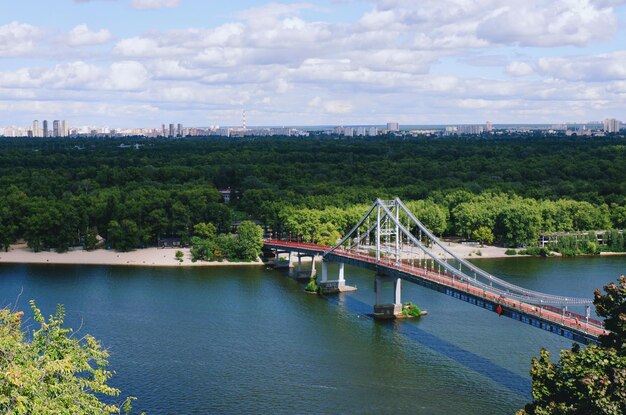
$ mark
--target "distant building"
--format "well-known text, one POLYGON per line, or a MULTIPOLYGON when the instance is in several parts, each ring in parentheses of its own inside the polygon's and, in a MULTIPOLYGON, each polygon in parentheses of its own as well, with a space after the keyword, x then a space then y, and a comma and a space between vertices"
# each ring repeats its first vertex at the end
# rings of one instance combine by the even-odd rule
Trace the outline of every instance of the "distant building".
POLYGON ((218 190, 221 195, 224 201, 224 203, 229 203, 231 199, 231 189, 230 188, 226 189, 218 190))
POLYGON ((621 127, 621 123, 619 120, 615 119, 605 119, 603 124, 603 128, 604 132, 609 133, 616 133, 620 131, 621 127))
POLYGON ((483 133, 483 129, 482 125, 463 125, 458 127, 458 130, 457 130, 459 134, 474 135, 478 135, 482 133, 483 133))
POLYGON ((43 137, 49 137, 48 121, 47 120, 43 120, 42 125, 43 123, 43 137))
POLYGON ((166 125, 164 124, 162 124, 162 136, 165 137, 167 135, 166 130, 166 125))
POLYGON ((397 122, 388 122, 387 125, 387 130, 391 132, 395 132, 399 131, 399 123, 397 122))
POLYGON ((487 132, 492 132, 493 130, 493 125, 491 121, 487 121, 486 123, 485 130, 487 132))
POLYGON ((354 135, 354 128, 350 127, 344 127, 343 130, 343 135, 349 137, 353 137, 354 135))
POLYGON ((66 121, 64 120, 61 121, 60 130, 60 136, 65 137, 67 136, 67 132, 66 121))
POLYGON ((177 136, 179 137, 183 137, 183 125, 180 123, 178 123, 177 128, 177 136))
POLYGON ((58 120, 54 120, 53 123, 53 137, 60 137, 60 121, 58 120))
POLYGON ((38 120, 34 120, 33 123, 33 127, 32 131, 33 133, 33 137, 39 137, 41 136, 40 125, 39 127, 39 122, 38 120))
POLYGON ((174 125, 175 124, 171 123, 169 125, 169 135, 167 136, 171 137, 174 137, 174 125))

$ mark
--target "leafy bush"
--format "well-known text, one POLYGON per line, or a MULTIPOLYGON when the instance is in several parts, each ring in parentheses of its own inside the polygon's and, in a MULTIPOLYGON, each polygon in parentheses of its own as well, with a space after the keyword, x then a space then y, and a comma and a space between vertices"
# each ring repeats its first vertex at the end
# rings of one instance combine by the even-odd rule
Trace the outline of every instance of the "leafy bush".
POLYGON ((420 308, 412 303, 410 302, 406 302, 403 306, 402 311, 402 315, 406 317, 420 317, 422 312, 420 308))
POLYGON ((508 249, 505 251, 505 255, 517 255, 517 251, 514 249, 508 249))
POLYGON ((311 278, 309 282, 305 287, 305 291, 310 292, 318 292, 320 291, 320 287, 317 285, 316 280, 315 278, 311 278))

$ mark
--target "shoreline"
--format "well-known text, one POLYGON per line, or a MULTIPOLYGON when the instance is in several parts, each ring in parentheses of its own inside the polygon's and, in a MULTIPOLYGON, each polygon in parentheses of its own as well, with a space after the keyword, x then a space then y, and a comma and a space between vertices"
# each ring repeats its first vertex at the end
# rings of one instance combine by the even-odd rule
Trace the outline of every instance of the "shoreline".
MULTIPOLYGON (((184 268, 193 267, 238 266, 261 266, 266 265, 259 259, 254 262, 210 262, 202 261, 192 262, 190 248, 145 248, 127 252, 122 252, 100 249, 89 251, 79 250, 62 253, 51 251, 33 252, 24 244, 11 245, 9 252, 0 251, 0 264, 42 264, 65 265, 94 265, 184 268), (184 255, 182 264, 174 257, 177 250, 182 251, 184 255)), ((537 256, 525 255, 505 255, 506 248, 491 246, 470 246, 446 241, 446 247, 456 254, 465 259, 533 258, 537 256)), ((589 254, 574 256, 572 258, 580 256, 611 256, 626 255, 626 252, 603 252, 598 255, 589 254)), ((432 249, 441 259, 448 256, 439 249, 432 249)), ((302 263, 310 262, 312 258, 302 258, 302 263)), ((558 254, 552 258, 564 258, 558 254)))
POLYGON ((250 262, 210 262, 202 261, 192 262, 189 248, 145 248, 127 252, 120 252, 109 250, 99 249, 91 251, 79 250, 60 253, 52 251, 33 252, 24 244, 12 245, 8 252, 0 251, 0 264, 42 264, 65 265, 97 265, 120 266, 163 267, 181 268, 194 267, 229 266, 260 266, 264 265, 262 261, 250 262), (179 249, 184 255, 182 263, 175 258, 175 254, 179 249))

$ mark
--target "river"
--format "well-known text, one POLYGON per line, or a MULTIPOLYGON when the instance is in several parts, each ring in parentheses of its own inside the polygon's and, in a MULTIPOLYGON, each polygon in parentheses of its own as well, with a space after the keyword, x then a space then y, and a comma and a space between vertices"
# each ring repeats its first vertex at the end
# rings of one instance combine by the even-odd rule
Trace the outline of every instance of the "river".
MULTIPOLYGON (((403 285, 403 301, 412 301, 430 313, 420 320, 377 322, 367 317, 374 300, 372 272, 346 266, 346 282, 359 288, 357 292, 324 298, 303 293, 303 284, 286 277, 283 273, 262 267, 215 267, 184 269, 109 267, 103 266, 4 265, 0 266, 0 306, 13 305, 21 290, 18 306, 27 310, 28 300, 34 299, 45 314, 52 314, 57 303, 66 305, 68 325, 97 337, 111 353, 110 368, 116 372, 110 383, 122 390, 122 396, 136 396, 135 409, 153 414, 257 413, 289 414, 319 413, 512 414, 530 399, 529 362, 542 345, 555 353, 572 345, 565 339, 409 283, 403 285)), ((594 289, 614 280, 626 269, 626 257, 485 259, 474 260, 477 265, 516 284, 546 292, 590 297, 594 289)), ((390 285, 384 295, 392 298, 390 285)))

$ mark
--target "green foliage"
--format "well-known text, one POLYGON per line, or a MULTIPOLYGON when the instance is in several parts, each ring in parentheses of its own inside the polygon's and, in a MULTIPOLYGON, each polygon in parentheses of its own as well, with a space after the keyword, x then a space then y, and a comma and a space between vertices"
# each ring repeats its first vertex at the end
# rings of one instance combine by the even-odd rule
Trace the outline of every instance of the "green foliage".
POLYGON ((64 308, 58 305, 55 315, 45 319, 32 300, 31 307, 37 327, 27 339, 21 328, 21 313, 13 313, 7 309, 0 310, 0 413, 11 415, 84 414, 120 414, 122 409, 128 413, 131 409, 131 397, 123 403, 122 408, 113 404, 108 404, 100 400, 104 396, 117 397, 120 391, 107 384, 113 373, 106 369, 108 354, 96 339, 88 335, 84 336, 80 339, 72 337, 72 330, 63 327, 64 317, 64 308))
POLYGON ((263 244, 262 241, 263 231, 261 227, 250 221, 243 221, 239 226, 237 235, 227 234, 220 234, 216 236, 216 228, 211 224, 204 223, 196 225, 195 230, 196 235, 192 239, 192 246, 191 250, 192 260, 215 261, 220 261, 225 260, 246 262, 255 261, 261 253, 263 244))
POLYGON ((177 250, 175 254, 175 259, 182 263, 183 262, 184 254, 182 251, 178 250, 177 250))
POLYGON ((533 358, 530 371, 532 378, 532 394, 534 401, 518 412, 517 415, 598 415, 602 414, 613 415, 621 415, 626 413, 626 357, 618 355, 615 349, 599 347, 593 345, 581 350, 577 347, 562 351, 558 363, 553 363, 550 359, 550 354, 545 349, 541 350, 539 358, 533 358))
POLYGON ((403 305, 402 310, 402 315, 406 317, 420 317, 422 313, 422 311, 419 307, 414 304, 410 302, 407 302, 403 305))
POLYGON ((601 337, 602 347, 615 348, 622 356, 626 356, 626 276, 622 275, 618 278, 618 284, 612 282, 603 288, 606 294, 602 294, 599 289, 594 291, 594 303, 598 315, 605 318, 605 327, 609 334, 601 337))
POLYGON ((307 285, 305 287, 305 291, 310 292, 315 292, 315 293, 319 292, 320 288, 317 284, 315 278, 311 278, 307 285))
POLYGON ((261 253, 263 245, 262 239, 263 235, 263 229, 258 225, 250 221, 243 221, 238 228, 236 240, 236 252, 237 250, 236 258, 242 261, 250 262, 251 261, 255 261, 261 253))
POLYGON ((541 256, 545 257, 554 255, 550 252, 550 250, 546 248, 533 247, 529 247, 529 248, 518 250, 517 253, 521 255, 537 256, 541 256))
POLYGON ((472 236, 473 238, 481 243, 481 245, 487 244, 488 245, 492 244, 494 240, 494 236, 492 230, 486 226, 482 226, 477 229, 473 231, 472 236))
POLYGON ((88 228, 87 233, 85 236, 84 243, 84 248, 87 250, 92 250, 96 249, 98 242, 97 236, 98 234, 97 229, 93 228, 88 228))
POLYGON ((130 251, 139 247, 140 241, 140 235, 138 226, 134 221, 125 219, 120 223, 115 220, 111 221, 108 226, 108 233, 107 244, 116 250, 124 252, 126 251, 130 251))
POLYGON ((324 138, 259 138, 242 140, 203 138, 174 141, 127 139, 123 141, 143 144, 140 150, 119 149, 120 139, 0 140, 0 249, 24 237, 34 250, 55 249, 62 251, 86 238, 89 229, 97 229, 110 243, 109 226, 114 220, 121 228, 124 221, 134 222, 130 243, 122 242, 124 249, 155 245, 158 237, 178 236, 188 243, 198 223, 214 223, 217 232, 229 232, 233 215, 261 220, 276 232, 285 232, 303 240, 331 245, 352 226, 375 198, 401 197, 433 233, 471 238, 481 226, 490 229, 496 242, 510 246, 531 245, 538 231, 545 232, 620 229, 626 228, 626 171, 618 167, 626 164, 625 137, 615 137, 593 140, 565 138, 522 137, 512 134, 501 139, 415 138, 328 139, 324 138), (230 205, 223 204, 217 188, 230 187, 234 193, 230 205))
POLYGON ((505 255, 517 255, 517 251, 514 249, 510 249, 510 248, 505 251, 505 255))
POLYGON ((609 333, 600 337, 601 346, 591 345, 582 350, 576 343, 571 350, 563 350, 557 363, 550 361, 550 355, 545 349, 541 350, 539 358, 533 358, 530 371, 532 378, 532 395, 534 400, 516 414, 521 415, 581 415, 592 414, 621 415, 626 414, 626 278, 622 275, 618 280, 618 284, 611 283, 604 287, 605 295, 598 290, 594 291, 594 303, 598 315, 605 318, 605 326, 609 333))
POLYGON ((565 256, 573 256, 583 254, 600 254, 601 249, 597 241, 597 236, 592 233, 586 233, 584 234, 577 234, 560 236, 557 243, 550 244, 550 249, 560 253, 565 256))

